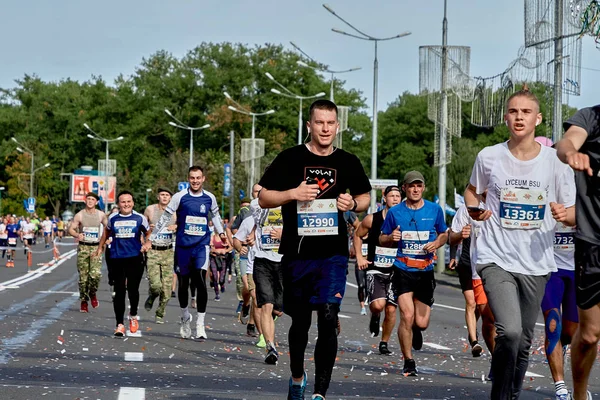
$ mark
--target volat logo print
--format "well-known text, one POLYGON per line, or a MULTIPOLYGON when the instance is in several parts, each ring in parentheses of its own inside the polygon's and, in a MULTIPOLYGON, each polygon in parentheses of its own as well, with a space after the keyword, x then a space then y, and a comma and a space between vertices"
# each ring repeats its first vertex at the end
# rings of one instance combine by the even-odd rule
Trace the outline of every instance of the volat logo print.
POLYGON ((318 184, 319 188, 317 195, 317 199, 333 187, 336 184, 337 170, 332 168, 320 167, 305 167, 305 173, 304 179, 310 178, 315 180, 318 184))

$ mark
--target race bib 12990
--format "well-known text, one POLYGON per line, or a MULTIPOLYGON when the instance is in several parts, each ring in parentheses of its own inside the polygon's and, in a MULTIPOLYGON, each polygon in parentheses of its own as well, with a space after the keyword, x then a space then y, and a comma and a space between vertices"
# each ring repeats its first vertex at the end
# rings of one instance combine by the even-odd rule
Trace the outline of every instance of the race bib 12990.
POLYGON ((338 235, 338 212, 336 199, 328 199, 324 200, 318 199, 307 202, 297 202, 297 223, 299 236, 315 236, 338 235))

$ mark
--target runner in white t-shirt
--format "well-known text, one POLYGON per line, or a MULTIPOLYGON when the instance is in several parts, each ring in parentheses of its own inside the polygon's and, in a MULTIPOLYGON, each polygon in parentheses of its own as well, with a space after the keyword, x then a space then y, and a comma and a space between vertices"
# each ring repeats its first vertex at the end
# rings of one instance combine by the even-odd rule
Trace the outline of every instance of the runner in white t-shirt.
POLYGON ((477 272, 481 276, 488 301, 495 318, 497 333, 492 363, 493 380, 491 398, 504 400, 519 397, 528 363, 529 353, 535 325, 546 283, 550 273, 556 271, 553 247, 556 220, 573 226, 575 222, 575 188, 572 170, 558 160, 555 150, 541 145, 534 140, 535 128, 542 120, 537 98, 527 90, 515 92, 508 100, 505 118, 510 134, 509 141, 485 148, 477 156, 465 197, 465 206, 478 208, 483 193, 487 190, 486 211, 469 210, 472 218, 482 221, 481 234, 477 239, 477 272))
POLYGON ((45 248, 49 248, 50 246, 50 242, 52 238, 52 234, 53 224, 49 217, 46 217, 44 221, 42 221, 41 226, 42 224, 43 233, 45 241, 45 248))

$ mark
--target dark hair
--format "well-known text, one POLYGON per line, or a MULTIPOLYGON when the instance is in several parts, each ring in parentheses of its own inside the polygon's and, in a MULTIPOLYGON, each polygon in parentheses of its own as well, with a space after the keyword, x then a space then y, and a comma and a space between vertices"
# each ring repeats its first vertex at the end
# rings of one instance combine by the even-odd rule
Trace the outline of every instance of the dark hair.
POLYGON ((192 165, 194 166, 189 167, 188 172, 188 174, 193 171, 198 171, 202 172, 203 175, 204 173, 204 171, 202 167, 197 165, 192 165))
POLYGON ((309 114, 309 118, 312 119, 314 110, 316 109, 330 111, 335 111, 336 115, 336 119, 337 119, 338 113, 338 109, 336 105, 336 104, 329 100, 321 99, 320 99, 313 102, 310 107, 309 114))
POLYGON ((120 192, 119 192, 117 196, 117 202, 120 201, 120 197, 123 195, 130 195, 132 197, 132 201, 134 197, 133 195, 130 191, 124 190, 120 192))
POLYGON ((507 108, 509 103, 513 98, 520 97, 524 97, 535 102, 538 108, 538 113, 540 108, 540 104, 538 99, 533 92, 530 91, 528 85, 525 83, 522 88, 522 89, 513 93, 507 100, 506 104, 507 108))

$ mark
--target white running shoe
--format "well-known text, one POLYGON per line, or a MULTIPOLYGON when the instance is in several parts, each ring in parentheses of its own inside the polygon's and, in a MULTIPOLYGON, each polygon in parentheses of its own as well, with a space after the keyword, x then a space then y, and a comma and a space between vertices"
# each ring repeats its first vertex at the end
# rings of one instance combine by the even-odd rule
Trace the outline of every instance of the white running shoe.
POLYGON ((191 328, 192 316, 191 313, 189 317, 186 321, 184 321, 182 316, 181 321, 180 334, 182 338, 187 339, 191 337, 192 332, 191 328))
POLYGON ((207 339, 207 335, 205 329, 205 327, 203 323, 199 323, 202 321, 197 321, 196 328, 196 339, 202 339, 206 340, 207 339))

